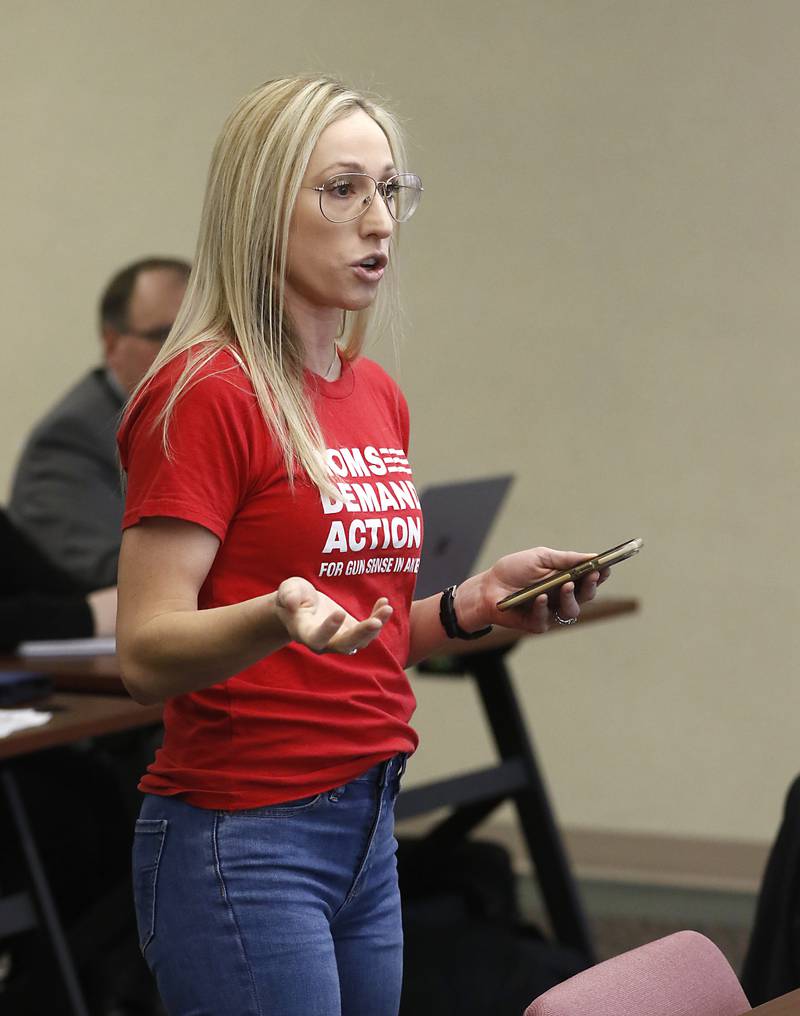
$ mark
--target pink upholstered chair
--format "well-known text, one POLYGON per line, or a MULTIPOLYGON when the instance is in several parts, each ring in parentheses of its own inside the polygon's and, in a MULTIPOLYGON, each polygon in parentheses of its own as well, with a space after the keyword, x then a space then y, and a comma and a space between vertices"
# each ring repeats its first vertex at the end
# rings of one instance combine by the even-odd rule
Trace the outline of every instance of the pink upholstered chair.
POLYGON ((696 932, 682 931, 630 951, 595 966, 552 988, 531 1003, 523 1016, 737 1016, 752 1010, 734 972, 721 952, 710 940, 696 932))

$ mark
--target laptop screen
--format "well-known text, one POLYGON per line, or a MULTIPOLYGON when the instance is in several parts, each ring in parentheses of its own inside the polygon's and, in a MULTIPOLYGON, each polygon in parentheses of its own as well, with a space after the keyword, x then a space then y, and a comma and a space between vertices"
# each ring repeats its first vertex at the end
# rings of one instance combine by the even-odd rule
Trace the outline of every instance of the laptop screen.
POLYGON ((414 599, 421 599, 439 592, 451 585, 460 583, 468 577, 513 480, 510 474, 482 479, 427 487, 420 495, 424 521, 424 540, 414 599))

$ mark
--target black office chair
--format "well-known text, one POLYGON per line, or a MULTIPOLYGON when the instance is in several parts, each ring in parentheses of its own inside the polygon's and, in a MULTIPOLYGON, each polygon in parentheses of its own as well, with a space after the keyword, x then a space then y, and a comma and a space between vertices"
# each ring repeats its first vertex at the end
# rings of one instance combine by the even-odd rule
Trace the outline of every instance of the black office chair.
POLYGON ((770 854, 760 889, 755 920, 741 976, 742 985, 753 1005, 759 1005, 800 987, 800 776, 797 776, 787 792, 782 823, 770 854))
POLYGON ((93 619, 83 590, 65 573, 50 561, 42 551, 14 525, 5 510, 0 508, 0 652, 11 652, 19 642, 33 639, 90 638, 94 633, 93 619))

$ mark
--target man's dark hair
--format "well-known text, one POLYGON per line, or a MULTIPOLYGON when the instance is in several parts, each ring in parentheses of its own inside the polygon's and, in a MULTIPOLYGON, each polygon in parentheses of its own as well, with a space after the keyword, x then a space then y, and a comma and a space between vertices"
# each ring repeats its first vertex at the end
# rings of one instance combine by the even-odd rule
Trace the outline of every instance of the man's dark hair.
POLYGON ((169 270, 177 272, 188 279, 192 266, 182 259, 161 257, 150 257, 133 263, 118 271, 109 282, 102 294, 100 302, 100 327, 110 327, 123 332, 128 326, 127 320, 131 296, 139 274, 144 271, 155 270, 169 270))

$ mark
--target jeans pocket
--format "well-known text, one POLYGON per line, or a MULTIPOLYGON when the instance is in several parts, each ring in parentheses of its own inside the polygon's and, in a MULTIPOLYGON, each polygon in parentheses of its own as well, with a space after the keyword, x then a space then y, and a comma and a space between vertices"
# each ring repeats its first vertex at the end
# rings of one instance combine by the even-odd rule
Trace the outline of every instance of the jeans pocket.
POLYGON ((143 955, 155 933, 157 883, 160 862, 163 850, 168 822, 166 819, 137 819, 135 829, 132 857, 132 871, 136 917, 140 950, 143 955))

